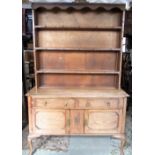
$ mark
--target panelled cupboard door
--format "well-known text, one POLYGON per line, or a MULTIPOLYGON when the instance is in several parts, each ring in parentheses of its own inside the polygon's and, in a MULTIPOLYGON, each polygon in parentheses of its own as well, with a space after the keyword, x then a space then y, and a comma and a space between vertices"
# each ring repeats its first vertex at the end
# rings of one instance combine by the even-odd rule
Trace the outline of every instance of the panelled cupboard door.
POLYGON ((86 110, 85 113, 85 133, 88 134, 106 134, 119 133, 121 129, 121 110, 86 110))
POLYGON ((52 109, 54 110, 49 109, 51 110, 45 109, 34 109, 34 128, 35 132, 39 134, 39 133, 44 134, 53 134, 51 135, 58 134, 64 134, 66 133, 67 121, 68 111, 66 110, 56 110, 52 109))

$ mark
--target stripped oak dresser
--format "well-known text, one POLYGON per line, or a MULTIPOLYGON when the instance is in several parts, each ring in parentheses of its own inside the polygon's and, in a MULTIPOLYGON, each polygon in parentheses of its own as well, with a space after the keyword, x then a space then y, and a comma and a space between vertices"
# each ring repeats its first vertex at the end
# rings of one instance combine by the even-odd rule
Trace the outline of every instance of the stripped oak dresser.
POLYGON ((104 4, 82 3, 32 3, 33 17, 34 58, 35 72, 35 78, 36 86, 27 93, 28 100, 29 122, 29 132, 28 141, 30 149, 30 155, 32 155, 32 139, 44 135, 74 135, 97 136, 110 136, 121 139, 120 154, 123 155, 123 148, 125 140, 125 129, 126 107, 127 94, 120 88, 121 82, 121 69, 122 57, 121 44, 123 35, 125 11, 125 5, 121 4, 104 4))

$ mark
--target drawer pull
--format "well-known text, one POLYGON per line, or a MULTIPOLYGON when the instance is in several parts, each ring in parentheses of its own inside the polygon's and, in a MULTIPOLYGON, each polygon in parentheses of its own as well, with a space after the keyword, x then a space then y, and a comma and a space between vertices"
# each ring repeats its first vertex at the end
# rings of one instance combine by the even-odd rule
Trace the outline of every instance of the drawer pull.
POLYGON ((107 102, 107 106, 110 107, 110 102, 107 102))
POLYGON ((90 107, 90 103, 88 101, 86 104, 86 107, 90 107))
POLYGON ((44 105, 47 106, 47 101, 45 101, 44 105))
POLYGON ((74 119, 75 124, 78 125, 80 122, 80 117, 78 116, 77 115, 74 119))
POLYGON ((66 108, 68 105, 68 103, 66 103, 65 106, 66 108))

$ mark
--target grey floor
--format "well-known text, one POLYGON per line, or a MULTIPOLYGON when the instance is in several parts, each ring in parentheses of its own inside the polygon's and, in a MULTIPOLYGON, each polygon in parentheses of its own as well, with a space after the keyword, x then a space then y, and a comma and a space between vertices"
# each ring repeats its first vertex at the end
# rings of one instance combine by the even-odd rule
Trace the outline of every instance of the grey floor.
MULTIPOLYGON (((48 150, 41 148, 41 147, 36 150, 33 155, 120 155, 119 146, 120 142, 119 140, 108 137, 69 137, 69 145, 67 146, 67 150, 64 151, 48 150)), ((132 153, 132 124, 131 111, 130 109, 127 113, 126 124, 126 135, 127 141, 124 149, 125 155, 131 155, 132 153)), ((28 155, 28 150, 27 148, 23 148, 22 155, 28 155)), ((23 140, 24 142, 25 141, 26 135, 28 133, 23 133, 23 140)), ((25 145, 27 144, 23 144, 25 145)))

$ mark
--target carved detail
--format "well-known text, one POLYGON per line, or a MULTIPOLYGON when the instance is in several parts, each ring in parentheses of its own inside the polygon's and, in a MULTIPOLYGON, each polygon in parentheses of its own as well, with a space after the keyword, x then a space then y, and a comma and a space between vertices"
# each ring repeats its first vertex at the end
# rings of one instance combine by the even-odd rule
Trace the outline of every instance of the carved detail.
POLYGON ((43 3, 32 3, 32 9, 38 9, 43 8, 48 10, 53 9, 67 10, 68 9, 81 10, 85 9, 94 10, 101 9, 106 10, 110 11, 108 10, 118 9, 123 11, 124 9, 125 11, 125 4, 113 4, 115 5, 108 3, 110 4, 106 3, 106 4, 101 3, 95 4, 97 3, 87 3, 83 2, 77 3, 78 2, 74 3, 47 3, 49 4, 43 3))
POLYGON ((120 151, 120 155, 124 155, 124 151, 125 141, 126 143, 125 135, 123 134, 119 134, 117 135, 118 134, 114 135, 111 137, 116 138, 121 140, 120 151))
POLYGON ((75 124, 78 125, 80 121, 80 118, 78 114, 74 119, 75 124))
POLYGON ((28 138, 29 151, 29 155, 32 155, 32 138, 28 138))

